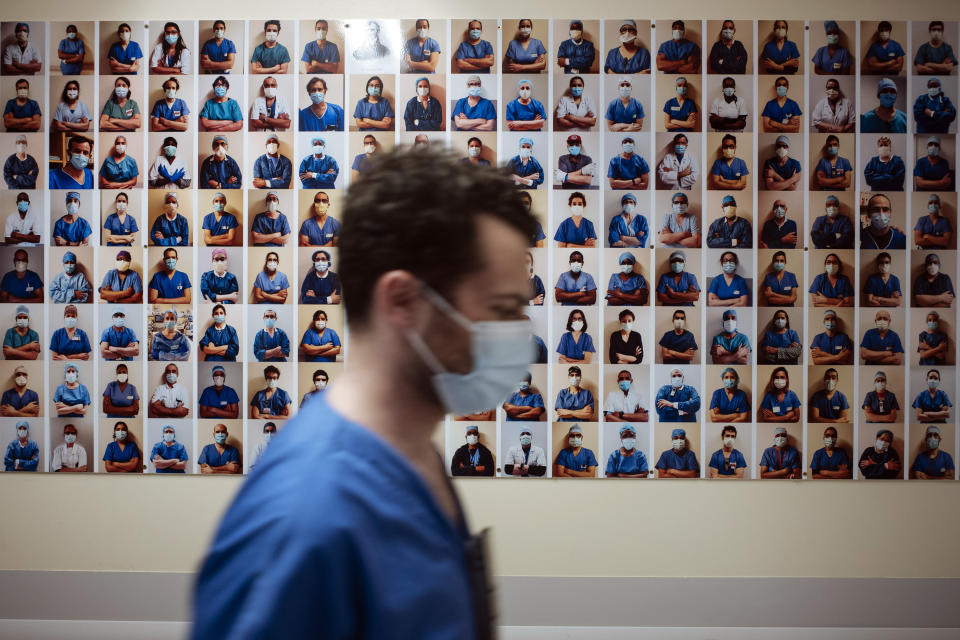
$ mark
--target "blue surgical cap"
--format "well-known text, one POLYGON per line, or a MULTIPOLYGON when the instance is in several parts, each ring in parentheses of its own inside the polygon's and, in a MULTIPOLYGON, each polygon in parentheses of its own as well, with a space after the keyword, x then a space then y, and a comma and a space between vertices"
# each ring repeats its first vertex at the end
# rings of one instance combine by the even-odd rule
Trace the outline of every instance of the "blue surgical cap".
POLYGON ((726 367, 721 373, 721 379, 727 374, 725 373, 730 373, 734 374, 735 378, 739 381, 739 375, 737 371, 731 367, 726 367))
POLYGON ((69 202, 71 199, 75 199, 79 200, 80 196, 79 192, 75 191, 68 191, 65 197, 65 202, 69 202))
POLYGON ((887 89, 892 89, 896 92, 898 92, 897 86, 895 82, 888 78, 882 78, 878 84, 877 91, 878 96, 880 92, 887 89))
POLYGON ((635 264, 636 260, 634 256, 629 252, 624 252, 620 254, 618 259, 618 263, 622 263, 625 260, 629 260, 630 262, 635 264))
POLYGON ((635 196, 631 193, 628 193, 621 197, 621 205, 625 204, 627 201, 631 201, 635 204, 637 204, 637 200, 635 196))
POLYGON ((16 426, 17 429, 21 428, 25 428, 29 429, 29 424, 27 420, 22 419, 17 421, 16 426))
POLYGON ((621 426, 619 430, 619 434, 622 436, 624 432, 629 431, 635 434, 636 430, 632 425, 626 424, 622 426, 621 426))
POLYGON ((833 20, 828 20, 824 22, 824 27, 825 33, 835 30, 835 31, 839 31, 839 26, 837 22, 833 20))
POLYGON ((311 141, 311 145, 314 145, 318 143, 325 145, 326 143, 324 138, 319 136, 315 136, 317 137, 313 137, 311 141))
POLYGON ((524 79, 520 79, 517 83, 517 85, 518 89, 521 85, 525 83, 530 85, 532 89, 532 82, 525 78, 524 79))
POLYGON ((686 438, 686 433, 684 429, 680 428, 674 428, 671 433, 671 439, 680 438, 686 438))
POLYGON ((63 263, 70 262, 76 262, 76 257, 74 253, 70 251, 67 251, 63 256, 62 261, 63 263))
POLYGON ((576 424, 572 426, 571 426, 568 432, 569 433, 578 433, 582 435, 582 430, 580 426, 576 424))
POLYGON ((521 137, 519 141, 519 143, 522 147, 523 144, 529 144, 532 148, 533 146, 533 141, 531 138, 527 137, 521 137))
POLYGON ((735 198, 731 195, 727 195, 722 198, 721 205, 726 207, 729 203, 735 206, 737 204, 735 198))

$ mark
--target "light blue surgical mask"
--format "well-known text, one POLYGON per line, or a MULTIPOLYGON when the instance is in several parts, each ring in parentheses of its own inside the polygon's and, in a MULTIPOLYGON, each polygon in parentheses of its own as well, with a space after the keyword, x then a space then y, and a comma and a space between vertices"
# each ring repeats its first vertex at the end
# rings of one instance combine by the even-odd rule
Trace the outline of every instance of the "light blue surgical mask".
POLYGON ((938 438, 930 436, 926 439, 926 443, 929 449, 939 449, 940 440, 938 438))
POLYGON ((267 328, 272 328, 275 326, 276 322, 276 318, 264 318, 264 323, 267 328))
POLYGON ((734 389, 737 385, 737 380, 733 378, 724 378, 722 381, 723 387, 726 389, 734 389))
POLYGON ((469 36, 471 40, 479 40, 482 34, 482 30, 478 29, 473 29, 469 30, 469 36))
POLYGON ((214 434, 214 437, 216 444, 223 444, 226 442, 227 438, 227 434, 222 432, 214 434))
POLYGON ((29 210, 30 202, 22 200, 17 202, 17 208, 20 213, 25 213, 29 210))
POLYGON ((376 86, 368 86, 367 91, 368 95, 375 97, 380 96, 381 92, 381 88, 376 86))
POLYGON ((166 258, 164 261, 165 266, 169 269, 171 270, 175 269, 175 268, 177 264, 177 259, 175 258, 166 258))
POLYGON ((313 104, 319 104, 325 101, 325 93, 320 91, 316 91, 311 93, 310 94, 310 99, 313 104))
POLYGON ((630 389, 632 382, 631 380, 622 380, 618 382, 618 386, 622 391, 626 392, 630 389))
POLYGON ((522 446, 530 446, 532 442, 532 436, 530 435, 525 434, 520 436, 520 442, 522 446))
POLYGON ((890 108, 894 106, 896 99, 896 94, 885 93, 879 96, 879 102, 882 107, 886 108, 890 108))
POLYGON ((940 147, 937 145, 928 145, 927 150, 928 156, 935 157, 939 156, 940 151, 940 147))
POLYGON ((78 377, 78 373, 75 371, 67 371, 65 374, 65 381, 72 384, 77 381, 78 377))
POLYGON ((526 381, 521 381, 519 384, 519 390, 522 391, 527 391, 529 390, 531 385, 530 382, 526 381))
POLYGON ((175 45, 179 38, 179 34, 166 34, 164 40, 169 45, 175 45))
POLYGON ((776 93, 778 97, 785 97, 787 94, 787 87, 782 85, 776 87, 776 93))
POLYGON ((174 384, 177 382, 178 376, 176 373, 167 373, 165 377, 166 381, 170 384, 174 384))
POLYGON ((583 91, 583 87, 579 86, 575 86, 570 88, 573 97, 579 97, 582 95, 583 91))
POLYGON ((214 93, 217 98, 222 97, 226 95, 227 90, 225 86, 221 85, 214 86, 214 93))
POLYGON ((164 320, 164 325, 167 330, 174 330, 176 326, 176 320, 166 320, 165 322, 164 320))
POLYGON ((568 147, 568 151, 570 155, 574 156, 578 156, 579 155, 581 151, 581 147, 578 145, 572 145, 568 147))
POLYGON ((934 99, 941 93, 941 88, 938 86, 934 87, 927 87, 927 94, 929 98, 934 99))
POLYGON ((224 324, 225 320, 225 315, 223 314, 217 314, 213 316, 214 321, 216 325, 220 325, 224 324))
POLYGON ((674 146, 674 150, 677 156, 678 155, 682 155, 686 152, 687 146, 682 144, 678 144, 674 146))
POLYGON ((687 87, 685 86, 677 86, 676 89, 677 94, 681 96, 685 96, 687 93, 687 87))
POLYGON ((274 434, 273 432, 264 432, 263 435, 263 441, 268 444, 270 443, 274 434))
POLYGON ((472 97, 479 97, 482 91, 482 87, 478 86, 470 86, 467 90, 468 95, 472 97))
POLYGON ((72 154, 70 160, 71 164, 75 169, 79 170, 84 169, 87 165, 89 161, 87 157, 82 154, 72 154))
POLYGON ((125 317, 119 317, 119 316, 113 318, 113 324, 115 327, 122 328, 125 326, 125 317))
POLYGON ((631 96, 632 87, 628 86, 619 86, 619 95, 623 98, 627 98, 631 96))
POLYGON ((634 151, 634 145, 635 144, 627 142, 629 143, 623 143, 621 146, 623 153, 632 154, 634 151))
POLYGON ((736 263, 732 262, 733 261, 730 261, 722 263, 722 268, 723 272, 727 274, 731 274, 735 272, 737 267, 736 263))
POLYGON ((932 332, 937 330, 938 326, 938 322, 934 321, 929 321, 926 323, 928 331, 932 332))
POLYGON ((214 203, 213 204, 213 208, 215 212, 219 213, 223 212, 223 211, 225 207, 223 203, 216 202, 214 203))
POLYGON ((683 386, 683 376, 673 376, 671 379, 671 385, 675 390, 683 386))
POLYGON ((733 97, 735 94, 735 87, 724 87, 722 90, 724 96, 727 97, 733 97))
POLYGON ((774 271, 779 272, 783 271, 786 267, 786 263, 777 261, 773 263, 773 267, 774 271))
POLYGON ((163 149, 165 156, 170 157, 175 157, 177 150, 177 146, 173 145, 166 145, 163 149))
POLYGON ((828 148, 827 146, 827 151, 828 155, 833 156, 837 156, 839 152, 839 147, 837 146, 829 146, 828 148))
POLYGON ((64 317, 64 326, 69 329, 75 328, 77 325, 77 317, 64 317))
POLYGON ((74 272, 76 268, 76 264, 74 263, 64 263, 64 270, 68 275, 73 273, 74 272))
POLYGON ((175 438, 175 434, 167 432, 163 434, 163 441, 166 443, 170 443, 174 442, 175 438))
POLYGON ((526 147, 521 147, 519 150, 520 157, 526 159, 532 157, 532 148, 526 147))

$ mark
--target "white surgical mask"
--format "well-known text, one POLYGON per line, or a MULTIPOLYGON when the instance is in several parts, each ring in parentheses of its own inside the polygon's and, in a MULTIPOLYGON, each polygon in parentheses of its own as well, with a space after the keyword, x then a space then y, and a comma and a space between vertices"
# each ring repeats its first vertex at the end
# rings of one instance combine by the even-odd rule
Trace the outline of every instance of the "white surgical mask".
POLYGON ((836 389, 837 385, 837 381, 833 380, 826 380, 825 383, 825 387, 828 391, 832 391, 836 389))
POLYGON ((72 383, 76 382, 78 377, 78 373, 74 371, 69 371, 65 373, 65 381, 72 384, 72 383))
POLYGON ((326 321, 324 320, 319 320, 314 323, 314 324, 317 330, 320 331, 324 330, 326 325, 326 321))
POLYGON ((371 144, 368 144, 364 146, 364 152, 369 155, 374 153, 375 151, 375 145, 371 144))
POLYGON ((937 437, 930 437, 926 438, 926 443, 929 449, 935 449, 939 448, 940 441, 937 437))
POLYGON ((23 261, 15 261, 15 272, 22 273, 27 271, 28 263, 23 261))
POLYGON ((881 439, 877 439, 875 443, 875 447, 878 451, 883 452, 887 451, 889 447, 889 443, 881 439))
POLYGON ((824 445, 829 448, 833 446, 835 442, 834 438, 830 437, 825 437, 823 440, 824 445))
POLYGON ((571 323, 572 330, 575 331, 579 331, 583 329, 584 323, 585 322, 578 320, 576 320, 571 323))
POLYGON ((676 389, 683 386, 683 376, 673 376, 671 379, 671 386, 676 389))
POLYGON ((733 447, 735 443, 735 438, 733 437, 728 437, 723 439, 723 443, 724 447, 728 448, 733 448, 733 447))
POLYGON ((518 93, 519 97, 520 98, 526 100, 530 98, 532 94, 532 90, 530 89, 519 89, 518 93))
POLYGON ((777 378, 773 380, 774 388, 781 389, 785 388, 787 384, 787 379, 777 378))
POLYGON ((927 384, 930 389, 934 389, 938 388, 940 381, 938 378, 928 378, 927 380, 927 384))
POLYGON ((582 205, 571 205, 570 207, 571 215, 577 217, 582 216, 584 208, 582 205))
POLYGON ((265 33, 265 38, 267 42, 274 42, 276 41, 278 37, 278 33, 273 31, 269 31, 265 33))
POLYGON ((276 389, 278 385, 278 380, 276 379, 269 379, 268 381, 267 379, 267 384, 268 388, 272 389, 276 389))
POLYGON ((417 29, 417 34, 418 38, 423 39, 427 37, 428 33, 428 29, 424 28, 419 28, 421 29, 417 29))
POLYGON ((128 374, 124 373, 118 373, 117 376, 117 381, 122 384, 126 383, 128 379, 128 374))
POLYGON ((118 430, 114 432, 115 434, 115 439, 122 442, 122 441, 126 440, 128 433, 126 430, 118 430))
POLYGON ((622 264, 624 265, 620 265, 620 269, 621 273, 625 274, 629 274, 633 272, 634 266, 633 264, 622 264))
POLYGON ((574 273, 580 273, 582 269, 582 265, 583 266, 581 262, 570 262, 569 265, 570 267, 570 271, 574 273))
POLYGON ((66 96, 68 100, 72 101, 78 98, 78 90, 74 89, 70 89, 66 91, 66 96))
POLYGON ((939 264, 931 263, 926 266, 926 270, 928 274, 934 276, 938 274, 939 270, 939 264))
POLYGON ((15 378, 15 382, 17 386, 25 386, 27 383, 27 377, 23 376, 18 376, 15 378))
POLYGON ((166 381, 170 384, 175 384, 179 376, 175 373, 167 373, 165 377, 166 381))
POLYGON ((213 379, 214 384, 216 387, 220 387, 224 386, 225 381, 225 377, 223 376, 214 376, 213 379))
POLYGON ((477 444, 479 440, 478 436, 473 434, 471 434, 466 436, 466 440, 467 444, 473 446, 477 444))
POLYGON ((274 261, 267 261, 266 266, 267 270, 272 272, 276 270, 278 266, 278 262, 274 261))
POLYGON ((626 450, 630 451, 634 450, 636 446, 636 438, 625 438, 621 440, 622 447, 626 450))
POLYGON ((315 388, 317 391, 321 391, 325 389, 327 382, 324 380, 316 380, 315 382, 314 380, 315 388))
POLYGON ((422 98, 422 97, 426 97, 429 93, 429 87, 417 87, 416 91, 418 96, 422 98))
POLYGON ((629 33, 621 33, 619 37, 621 44, 628 44, 636 39, 636 35, 628 32, 629 33))
POLYGON ((266 145, 266 149, 267 153, 272 155, 277 153, 278 151, 278 144, 276 143, 269 143, 266 145))
POLYGON ((582 446, 582 437, 577 436, 575 437, 569 437, 568 441, 571 447, 577 448, 582 446))
POLYGON ((685 446, 685 439, 678 438, 673 440, 672 441, 672 448, 676 451, 681 451, 685 446))
POLYGON ((532 443, 532 437, 531 435, 527 435, 526 434, 520 436, 520 442, 522 446, 530 446, 532 443))
POLYGON ((774 325, 777 329, 781 329, 785 328, 787 324, 787 320, 782 318, 775 318, 774 321, 774 325))
POLYGON ((277 87, 264 87, 263 90, 265 98, 271 99, 275 97, 277 93, 277 87))
POLYGON ((633 322, 622 322, 620 326, 621 326, 621 330, 625 332, 628 332, 632 331, 633 327, 633 322))
POLYGON ((783 436, 777 436, 774 440, 774 444, 778 447, 782 447, 786 445, 787 441, 787 438, 783 436))
POLYGON ((787 157, 789 153, 789 149, 781 147, 776 149, 776 154, 778 158, 782 159, 787 157))
POLYGON ((675 319, 673 322, 675 329, 683 329, 685 322, 684 320, 680 319, 675 319))
POLYGON ((73 444, 76 442, 77 436, 76 434, 65 434, 64 437, 64 441, 68 444, 73 444))
POLYGON ((885 390, 887 385, 886 382, 875 382, 875 389, 878 391, 883 391, 885 390))
POLYGON ((737 320, 724 320, 723 325, 724 331, 728 333, 735 333, 737 326, 737 320))
POLYGON ((164 94, 167 99, 172 100, 176 97, 176 89, 171 88, 165 90, 164 94))
POLYGON ((125 260, 117 260, 115 263, 118 271, 125 271, 130 267, 130 262, 125 260))

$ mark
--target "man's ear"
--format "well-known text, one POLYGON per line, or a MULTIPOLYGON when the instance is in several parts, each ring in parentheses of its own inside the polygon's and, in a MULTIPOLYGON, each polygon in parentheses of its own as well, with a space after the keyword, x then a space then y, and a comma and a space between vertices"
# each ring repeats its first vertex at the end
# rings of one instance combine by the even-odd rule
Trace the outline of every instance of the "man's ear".
POLYGON ((372 311, 375 317, 401 329, 414 329, 423 328, 427 322, 427 305, 423 304, 422 286, 418 278, 406 270, 392 270, 381 275, 374 283, 372 295, 373 305, 372 311))

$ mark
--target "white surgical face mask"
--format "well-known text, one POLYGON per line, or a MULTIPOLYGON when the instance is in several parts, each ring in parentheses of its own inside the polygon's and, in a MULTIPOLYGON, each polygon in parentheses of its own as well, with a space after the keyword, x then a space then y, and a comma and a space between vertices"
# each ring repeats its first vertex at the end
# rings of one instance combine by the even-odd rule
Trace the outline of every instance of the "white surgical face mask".
POLYGON ((683 329, 685 322, 683 319, 674 319, 673 322, 675 329, 683 329))
POLYGON ((724 331, 728 333, 735 333, 737 326, 737 320, 724 320, 723 325, 724 331))
POLYGON ((213 32, 216 39, 223 39, 225 33, 224 29, 217 29, 213 32))
POLYGON ((671 379, 671 386, 676 389, 683 386, 683 376, 673 376, 671 379))
POLYGON ((278 385, 278 380, 276 379, 270 378, 272 379, 267 380, 267 384, 268 388, 272 389, 276 389, 278 385))
POLYGON ((27 149, 27 145, 23 143, 18 143, 15 145, 16 151, 19 154, 25 154, 27 149))
POLYGON ((179 376, 175 373, 167 373, 165 377, 166 381, 170 384, 175 384, 179 376))
POLYGON ((880 331, 886 330, 889 326, 889 321, 887 320, 876 320, 876 326, 880 331))
POLYGON ((774 325, 777 329, 781 329, 785 328, 787 324, 787 320, 783 318, 775 318, 774 321, 774 325))
POLYGON ((636 39, 636 34, 631 33, 627 32, 628 33, 621 33, 619 37, 621 44, 628 44, 632 42, 636 39))
POLYGON ((479 439, 477 435, 471 434, 466 436, 466 441, 468 445, 474 446, 478 443, 479 439))
POLYGON ((573 375, 575 376, 570 376, 568 380, 570 386, 577 387, 579 387, 581 383, 582 378, 579 376, 573 375))
POLYGON ((470 146, 468 149, 468 153, 470 157, 479 157, 481 150, 482 149, 478 146, 470 146))
POLYGON ((28 435, 28 430, 26 429, 18 429, 17 431, 18 437, 22 439, 26 439, 28 435))
POLYGON ((723 439, 723 445, 727 448, 733 448, 733 447, 735 443, 735 437, 728 437, 723 439))
POLYGON ((118 213, 125 213, 127 209, 127 202, 123 201, 118 201, 114 204, 116 204, 116 209, 118 213))
POLYGON ((525 434, 520 436, 520 442, 522 446, 530 446, 532 443, 532 436, 530 435, 525 434))
POLYGON ((122 442, 122 441, 126 440, 128 433, 126 430, 118 430, 114 432, 115 434, 115 439, 122 442))
POLYGON ((78 95, 78 90, 74 89, 70 89, 66 91, 66 95, 67 99, 71 101, 77 99, 78 95))
POLYGON ((573 331, 579 331, 583 329, 584 323, 585 322, 578 320, 574 320, 571 324, 573 331))
POLYGON ((528 88, 521 88, 518 92, 519 98, 526 100, 530 98, 532 94, 532 90, 528 88))
POLYGON ((374 153, 376 148, 374 144, 368 144, 364 146, 364 152, 369 155, 373 154, 374 153))
POLYGON ((76 434, 69 434, 69 433, 64 435, 64 441, 68 444, 73 444, 76 442, 77 436, 76 434))
POLYGON ((15 272, 22 273, 27 271, 28 263, 24 261, 15 261, 15 272))
POLYGON ((883 391, 885 390, 887 385, 885 381, 877 381, 879 382, 875 382, 875 389, 878 391, 883 391))
POLYGON ((276 42, 276 41, 278 37, 278 32, 271 31, 267 31, 265 34, 265 38, 267 42, 276 42))
POLYGON ((672 447, 675 451, 679 451, 685 448, 685 439, 679 438, 672 440, 672 447))
POLYGON ((519 27, 519 32, 522 37, 525 37, 530 35, 532 31, 532 28, 528 27, 525 28, 521 27, 520 29, 519 27))
POLYGON ((889 443, 881 439, 877 439, 875 443, 875 447, 878 451, 883 452, 887 451, 889 447, 889 443))
POLYGON ((633 322, 622 322, 620 326, 622 331, 628 332, 632 331, 633 327, 633 322))
POLYGON ((774 440, 774 444, 778 447, 782 447, 786 445, 787 439, 786 437, 782 436, 777 436, 774 440))
POLYGON ((117 381, 121 383, 122 384, 127 382, 128 378, 128 374, 124 373, 118 373, 117 376, 117 381))
POLYGON ((825 273, 828 275, 832 275, 837 272, 837 265, 836 265, 832 263, 828 263, 830 264, 825 264, 824 269, 825 273))
POLYGON ((316 380, 314 381, 315 387, 317 391, 321 391, 325 389, 327 383, 326 381, 321 379, 322 380, 316 380))
POLYGON ((633 272, 634 266, 633 264, 622 264, 624 265, 620 265, 620 269, 621 273, 625 274, 629 274, 633 272))
POLYGON ((27 89, 17 89, 16 91, 17 97, 21 99, 25 99, 28 98, 29 94, 29 90, 27 89))
POLYGON ((220 261, 215 261, 213 262, 215 272, 219 274, 223 274, 226 270, 227 267, 225 259, 220 261))
POLYGON ((78 376, 77 372, 73 371, 69 371, 65 373, 65 381, 72 384, 77 381, 78 376))
POLYGON ((787 381, 786 379, 779 378, 775 378, 773 382, 775 388, 780 389, 782 389, 786 387, 787 381))
POLYGON ((268 154, 275 155, 278 151, 278 144, 276 143, 268 143, 266 146, 266 150, 268 154))
POLYGON ((674 41, 678 41, 682 39, 684 34, 684 30, 675 29, 673 30, 672 31, 672 38, 674 41))
POLYGON ((426 28, 420 28, 418 29, 417 30, 417 34, 418 38, 423 39, 427 37, 428 33, 428 29, 426 28))
POLYGON ((832 379, 830 380, 826 380, 825 383, 825 387, 828 391, 832 391, 836 389, 837 385, 837 381, 832 379))
POLYGON ((130 41, 131 37, 131 32, 127 31, 122 31, 124 32, 120 32, 119 36, 122 42, 126 43, 130 41))
POLYGON ((15 382, 17 386, 25 386, 27 383, 27 377, 23 376, 18 376, 15 378, 15 382))
POLYGON ((214 376, 213 378, 214 384, 216 387, 220 387, 224 386, 225 381, 225 377, 223 376, 214 376))
POLYGON ((571 205, 570 207, 571 215, 577 217, 582 216, 584 208, 582 205, 571 205))
POLYGON ((165 90, 164 94, 167 99, 172 100, 176 97, 176 89, 172 88, 171 88, 165 90))
POLYGON ((789 153, 789 149, 781 147, 776 149, 776 154, 778 158, 782 159, 787 157, 789 153))
POLYGON ((735 87, 724 87, 722 91, 724 96, 727 97, 733 97, 735 94, 735 87))
POLYGON ((571 436, 568 440, 571 447, 577 448, 582 446, 582 437, 578 436, 571 436))
POLYGON ((574 273, 580 273, 582 269, 582 265, 583 266, 581 262, 570 262, 569 265, 570 267, 570 271, 574 273))
POLYGON ((277 201, 271 200, 267 202, 267 209, 271 212, 275 212, 277 211, 279 207, 279 203, 277 201))
POLYGON ((278 266, 278 262, 274 261, 267 261, 266 266, 267 270, 271 272, 276 271, 276 270, 278 266))
POLYGON ((825 446, 829 448, 833 446, 835 442, 835 439, 831 437, 824 437, 823 441, 825 446))
POLYGON ((688 206, 686 203, 678 203, 674 202, 676 203, 672 203, 672 209, 675 214, 682 215, 687 212, 688 206))
POLYGON ((17 318, 16 320, 16 324, 18 328, 27 328, 29 325, 29 319, 27 318, 17 318))
POLYGON ((926 443, 929 449, 939 449, 940 440, 936 437, 931 436, 931 437, 926 438, 926 443))
POLYGON ((625 450, 630 451, 634 450, 636 446, 636 438, 625 438, 620 441, 622 446, 625 450))
POLYGON ((927 380, 927 384, 930 389, 934 389, 938 388, 940 382, 939 378, 928 378, 927 380))
POLYGON ((422 98, 422 97, 426 97, 429 93, 429 87, 417 87, 416 92, 417 90, 417 95, 422 98))
POLYGON ((130 267, 130 262, 125 260, 117 260, 115 264, 118 271, 125 271, 130 267))
POLYGON ((314 323, 314 324, 317 330, 320 331, 324 330, 326 325, 326 321, 324 320, 319 320, 314 323))
POLYGON ((934 276, 938 274, 939 270, 939 264, 935 263, 931 263, 926 266, 926 270, 928 274, 934 276))
POLYGON ((275 97, 277 93, 277 87, 263 87, 264 97, 271 99, 275 97))

